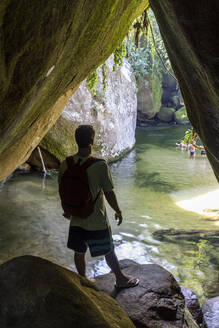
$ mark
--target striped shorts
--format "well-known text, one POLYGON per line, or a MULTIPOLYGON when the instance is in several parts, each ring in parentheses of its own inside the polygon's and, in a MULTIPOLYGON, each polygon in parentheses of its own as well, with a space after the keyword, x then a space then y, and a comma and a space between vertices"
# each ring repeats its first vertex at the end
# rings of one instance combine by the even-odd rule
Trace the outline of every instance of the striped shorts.
POLYGON ((92 257, 101 256, 101 255, 105 255, 111 252, 114 248, 112 237, 112 235, 110 227, 104 230, 89 231, 84 229, 80 227, 70 225, 69 230, 69 234, 68 238, 67 247, 75 251, 75 252, 84 253, 86 252, 88 247, 89 247, 90 253, 92 257))

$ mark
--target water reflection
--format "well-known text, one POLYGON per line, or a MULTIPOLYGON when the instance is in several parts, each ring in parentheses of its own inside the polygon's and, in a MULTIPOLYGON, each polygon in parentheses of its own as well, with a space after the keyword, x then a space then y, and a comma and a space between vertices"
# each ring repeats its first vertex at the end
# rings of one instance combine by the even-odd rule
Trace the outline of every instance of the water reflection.
MULTIPOLYGON (((187 152, 181 152, 175 146, 175 142, 183 136, 185 127, 172 127, 168 129, 141 129, 137 131, 137 141, 135 149, 123 159, 111 165, 115 188, 124 216, 124 222, 119 228, 116 224, 112 210, 108 209, 111 220, 114 240, 119 259, 129 258, 140 263, 158 263, 172 272, 180 283, 195 290, 203 300, 207 297, 219 295, 218 274, 219 265, 218 244, 206 241, 192 242, 179 240, 175 242, 159 241, 153 238, 153 232, 159 229, 175 228, 182 229, 194 229, 217 230, 216 221, 209 221, 200 213, 185 210, 177 205, 177 201, 189 199, 194 196, 210 192, 218 187, 217 183, 207 159, 196 157, 194 161, 189 158, 187 152)), ((13 257, 28 254, 44 257, 74 270, 72 251, 66 248, 66 244, 68 229, 68 221, 63 218, 59 201, 56 175, 47 176, 43 181, 41 174, 30 174, 17 176, 6 182, 0 192, 1 223, 0 232, 0 264, 13 257)), ((88 275, 93 276, 109 272, 105 262, 102 258, 93 259, 87 253, 88 275)))

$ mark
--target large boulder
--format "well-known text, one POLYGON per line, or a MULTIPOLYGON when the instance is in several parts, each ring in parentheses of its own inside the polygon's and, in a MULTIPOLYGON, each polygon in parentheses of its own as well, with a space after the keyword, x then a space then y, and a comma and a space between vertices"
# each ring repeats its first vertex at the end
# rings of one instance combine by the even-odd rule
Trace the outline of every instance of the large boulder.
POLYGON ((218 38, 219 30, 219 22, 218 18, 219 6, 218 0, 205 1, 177 0, 150 0, 150 4, 155 15, 171 62, 172 67, 179 83, 187 111, 189 120, 197 132, 201 139, 217 178, 219 181, 219 81, 218 77, 219 73, 219 60, 218 62, 219 46, 218 38))
POLYGON ((173 121, 175 110, 174 108, 168 107, 161 107, 159 113, 158 111, 157 117, 160 121, 168 123, 172 121, 173 121))
POLYGON ((146 119, 149 119, 154 117, 159 110, 161 105, 162 87, 160 78, 154 73, 153 73, 150 79, 139 82, 138 86, 137 101, 138 111, 143 114, 144 114, 146 119))
POLYGON ((103 63, 122 41, 134 19, 143 12, 148 5, 148 0, 126 0, 122 1, 104 0, 92 0, 88 1, 80 0, 29 1, 25 0, 2 0, 0 7, 0 126, 0 181, 8 175, 29 157, 32 151, 57 120, 68 101, 79 85, 91 71, 103 63))
MULTIPOLYGON (((70 99, 62 114, 56 123, 43 139, 39 145, 59 161, 77 151, 74 135, 75 130, 79 124, 91 124, 95 127, 96 135, 93 154, 99 157, 103 157, 108 161, 116 159, 124 153, 132 148, 135 142, 135 135, 137 108, 136 82, 129 63, 124 59, 122 67, 118 66, 113 72, 114 60, 112 55, 106 62, 106 77, 107 85, 105 91, 102 82, 103 78, 102 68, 98 69, 99 82, 96 91, 96 96, 93 97, 87 86, 86 81, 83 82, 78 89, 70 99)), ((28 161, 33 164, 36 162, 37 149, 28 161)))
POLYGON ((50 327, 57 328, 71 328, 75 327, 86 328, 134 328, 134 326, 123 309, 119 305, 116 301, 102 292, 90 281, 60 266, 38 257, 28 256, 15 258, 5 263, 0 266, 0 328, 24 328, 28 327, 37 328, 46 328, 50 327))
POLYGON ((173 72, 171 71, 172 76, 165 71, 163 71, 162 74, 162 86, 163 90, 162 97, 161 102, 162 100, 162 106, 165 107, 172 107, 176 109, 178 109, 181 107, 182 107, 180 103, 181 99, 181 95, 178 83, 177 82, 172 75, 174 76, 173 72))
POLYGON ((186 109, 184 106, 182 107, 178 110, 175 112, 174 113, 174 118, 173 116, 174 121, 178 124, 188 124, 189 122, 186 110, 186 109))
POLYGON ((149 82, 149 81, 146 80, 144 81, 139 82, 138 86, 137 99, 137 107, 139 112, 145 114, 145 117, 146 119, 151 118, 155 115, 153 107, 153 95, 151 86, 149 82))
POLYGON ((125 310, 130 318, 133 322, 136 328, 188 328, 198 328, 198 326, 185 306, 185 301, 179 286, 173 276, 166 270, 159 265, 153 264, 140 265, 130 260, 123 260, 119 262, 124 273, 140 279, 140 283, 137 287, 126 289, 117 289, 113 288, 114 280, 113 272, 108 274, 96 277, 95 281, 98 287, 103 291, 115 298, 118 302, 125 310))
POLYGON ((207 328, 218 328, 219 326, 219 296, 217 297, 215 297, 208 300, 204 303, 202 308, 204 315, 205 321, 207 325, 207 328))

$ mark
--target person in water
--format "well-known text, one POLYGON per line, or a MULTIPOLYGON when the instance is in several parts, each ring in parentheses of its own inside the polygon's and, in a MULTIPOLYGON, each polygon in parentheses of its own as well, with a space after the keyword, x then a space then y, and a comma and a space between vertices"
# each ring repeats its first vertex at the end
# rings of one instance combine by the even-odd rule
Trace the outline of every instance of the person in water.
POLYGON ((195 157, 195 153, 197 149, 201 151, 201 155, 204 159, 206 156, 206 152, 204 147, 202 146, 197 145, 197 142, 198 136, 197 132, 193 129, 193 134, 191 144, 189 145, 190 157, 190 158, 194 158, 195 157))
POLYGON ((194 140, 191 144, 190 143, 188 148, 189 150, 190 158, 195 158, 196 154, 196 152, 195 141, 194 140))
MULTIPOLYGON (((108 164, 103 159, 95 162, 86 169, 90 190, 94 204, 94 210, 86 219, 70 215, 69 217, 70 221, 69 233, 67 247, 74 251, 74 260, 76 268, 79 274, 86 277, 86 269, 85 256, 88 246, 92 257, 104 255, 107 263, 110 268, 115 275, 116 281, 115 287, 122 288, 134 287, 138 285, 139 279, 124 274, 121 269, 114 248, 111 229, 108 218, 104 201, 104 197, 115 212, 115 220, 118 220, 118 226, 123 222, 122 212, 118 204, 117 198, 113 188, 113 182, 108 164)), ((75 132, 75 137, 78 148, 78 152, 72 157, 75 164, 80 166, 84 164, 91 156, 92 149, 94 144, 95 131, 91 125, 80 125, 75 132)), ((67 161, 65 159, 60 166, 59 177, 59 183, 60 185, 62 176, 68 167, 67 161)))
POLYGON ((204 159, 206 156, 206 152, 203 146, 203 149, 201 151, 201 155, 204 159))
POLYGON ((180 143, 176 143, 177 146, 181 148, 180 149, 184 150, 188 147, 187 146, 182 139, 180 143))

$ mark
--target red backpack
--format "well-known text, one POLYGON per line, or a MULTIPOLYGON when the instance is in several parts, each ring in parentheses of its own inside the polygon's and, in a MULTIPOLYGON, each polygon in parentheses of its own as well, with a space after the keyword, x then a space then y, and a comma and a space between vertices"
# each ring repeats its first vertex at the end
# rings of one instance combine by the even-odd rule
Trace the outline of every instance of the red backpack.
POLYGON ((79 159, 76 165, 72 156, 66 158, 67 166, 68 166, 66 170, 61 177, 61 180, 59 186, 59 193, 61 200, 61 204, 64 211, 64 217, 74 216, 79 217, 84 219, 91 215, 94 210, 94 206, 97 199, 101 191, 96 196, 95 200, 92 200, 92 196, 89 187, 88 177, 86 169, 96 162, 103 160, 97 158, 91 157, 86 160, 82 165, 79 165, 81 160, 79 159))

